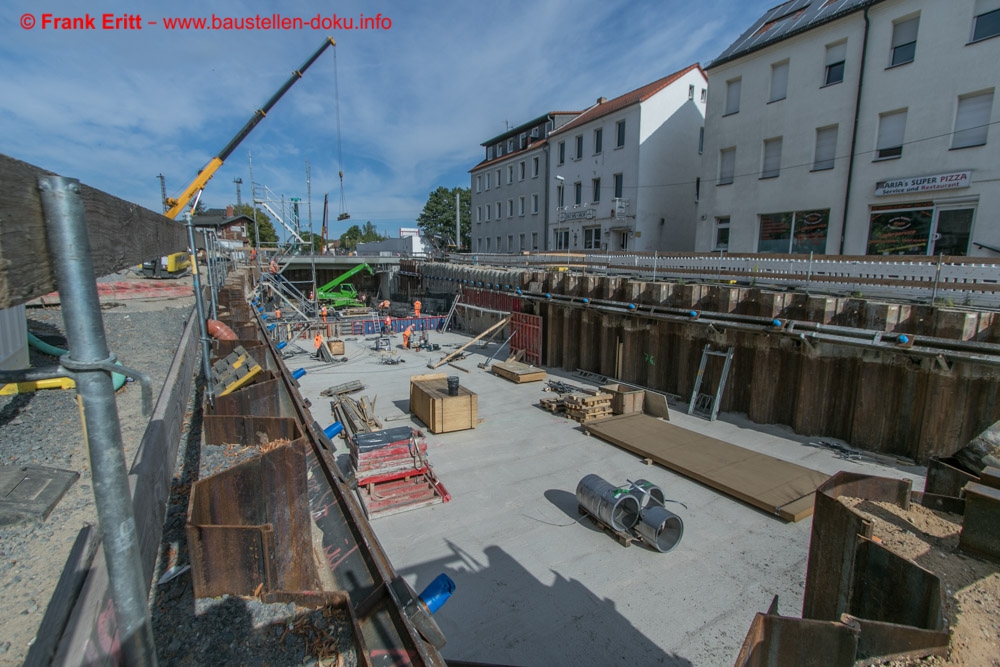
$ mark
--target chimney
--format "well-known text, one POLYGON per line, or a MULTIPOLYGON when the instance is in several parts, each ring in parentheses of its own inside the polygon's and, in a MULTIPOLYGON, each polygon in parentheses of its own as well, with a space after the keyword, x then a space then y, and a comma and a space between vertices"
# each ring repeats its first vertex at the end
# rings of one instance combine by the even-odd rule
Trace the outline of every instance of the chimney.
POLYGON ((608 101, 606 97, 599 97, 597 100, 597 104, 602 104, 608 101))
POLYGON ((234 215, 234 209, 232 205, 228 205, 226 208, 226 217, 231 219, 234 215))

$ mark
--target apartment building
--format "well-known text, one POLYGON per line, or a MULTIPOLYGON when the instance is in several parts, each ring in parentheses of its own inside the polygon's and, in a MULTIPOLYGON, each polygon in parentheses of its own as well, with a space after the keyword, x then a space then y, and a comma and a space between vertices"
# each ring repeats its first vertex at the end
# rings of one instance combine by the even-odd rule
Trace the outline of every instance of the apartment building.
POLYGON ((553 111, 511 129, 481 144, 485 152, 484 160, 471 170, 471 204, 472 224, 471 243, 473 252, 510 253, 545 250, 549 220, 548 213, 548 192, 545 185, 549 175, 549 157, 546 136, 581 113, 553 111))
POLYGON ((595 105, 548 136, 552 175, 548 180, 550 215, 549 249, 579 252, 637 250, 694 250, 696 223, 696 202, 699 192, 700 146, 708 84, 704 71, 696 64, 611 100, 600 98, 595 105))
POLYGON ((1000 42, 1000 0, 792 0, 768 11, 707 68, 709 86, 697 243, 699 251, 782 253, 953 255, 995 255, 1000 253, 1000 158, 995 95, 1000 42))

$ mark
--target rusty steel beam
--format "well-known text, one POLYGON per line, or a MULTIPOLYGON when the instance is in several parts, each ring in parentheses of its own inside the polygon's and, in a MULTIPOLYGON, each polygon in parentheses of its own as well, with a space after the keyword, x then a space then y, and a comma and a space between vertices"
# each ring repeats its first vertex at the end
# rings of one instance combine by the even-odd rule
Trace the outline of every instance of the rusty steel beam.
POLYGON ((959 544, 960 548, 971 553, 994 560, 1000 560, 1000 500, 1000 489, 990 487, 983 484, 971 483, 965 489, 966 510, 959 544))
POLYGON ((931 457, 928 464, 924 493, 943 496, 960 497, 962 489, 967 483, 979 481, 979 477, 968 472, 963 469, 956 458, 952 457, 945 458, 931 457))
POLYGON ((776 595, 768 612, 756 614, 735 663, 735 667, 782 667, 789 665, 816 667, 854 667, 859 641, 859 627, 856 623, 833 621, 822 621, 780 616, 777 609, 778 599, 776 595))

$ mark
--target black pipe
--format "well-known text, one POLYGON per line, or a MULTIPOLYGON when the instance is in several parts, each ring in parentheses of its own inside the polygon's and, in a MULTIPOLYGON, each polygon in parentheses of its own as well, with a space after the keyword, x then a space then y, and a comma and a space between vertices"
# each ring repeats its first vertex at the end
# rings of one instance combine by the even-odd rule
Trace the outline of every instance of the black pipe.
POLYGON ((844 203, 839 254, 843 256, 844 250, 849 206, 850 202, 853 176, 860 110, 862 95, 870 24, 869 15, 870 4, 865 7, 863 15, 865 23, 860 70, 856 94, 856 101, 853 122, 851 143, 844 203))

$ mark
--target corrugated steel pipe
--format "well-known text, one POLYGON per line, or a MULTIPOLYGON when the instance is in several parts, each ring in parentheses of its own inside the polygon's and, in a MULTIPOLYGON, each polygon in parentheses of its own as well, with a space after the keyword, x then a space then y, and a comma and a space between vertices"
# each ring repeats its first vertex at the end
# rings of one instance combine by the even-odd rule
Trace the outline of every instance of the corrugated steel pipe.
POLYGON ((623 489, 615 487, 596 474, 589 474, 580 481, 576 490, 576 496, 580 505, 598 519, 613 529, 620 532, 626 532, 634 527, 639 520, 640 507, 639 502, 634 495, 630 494, 629 489, 623 489))

